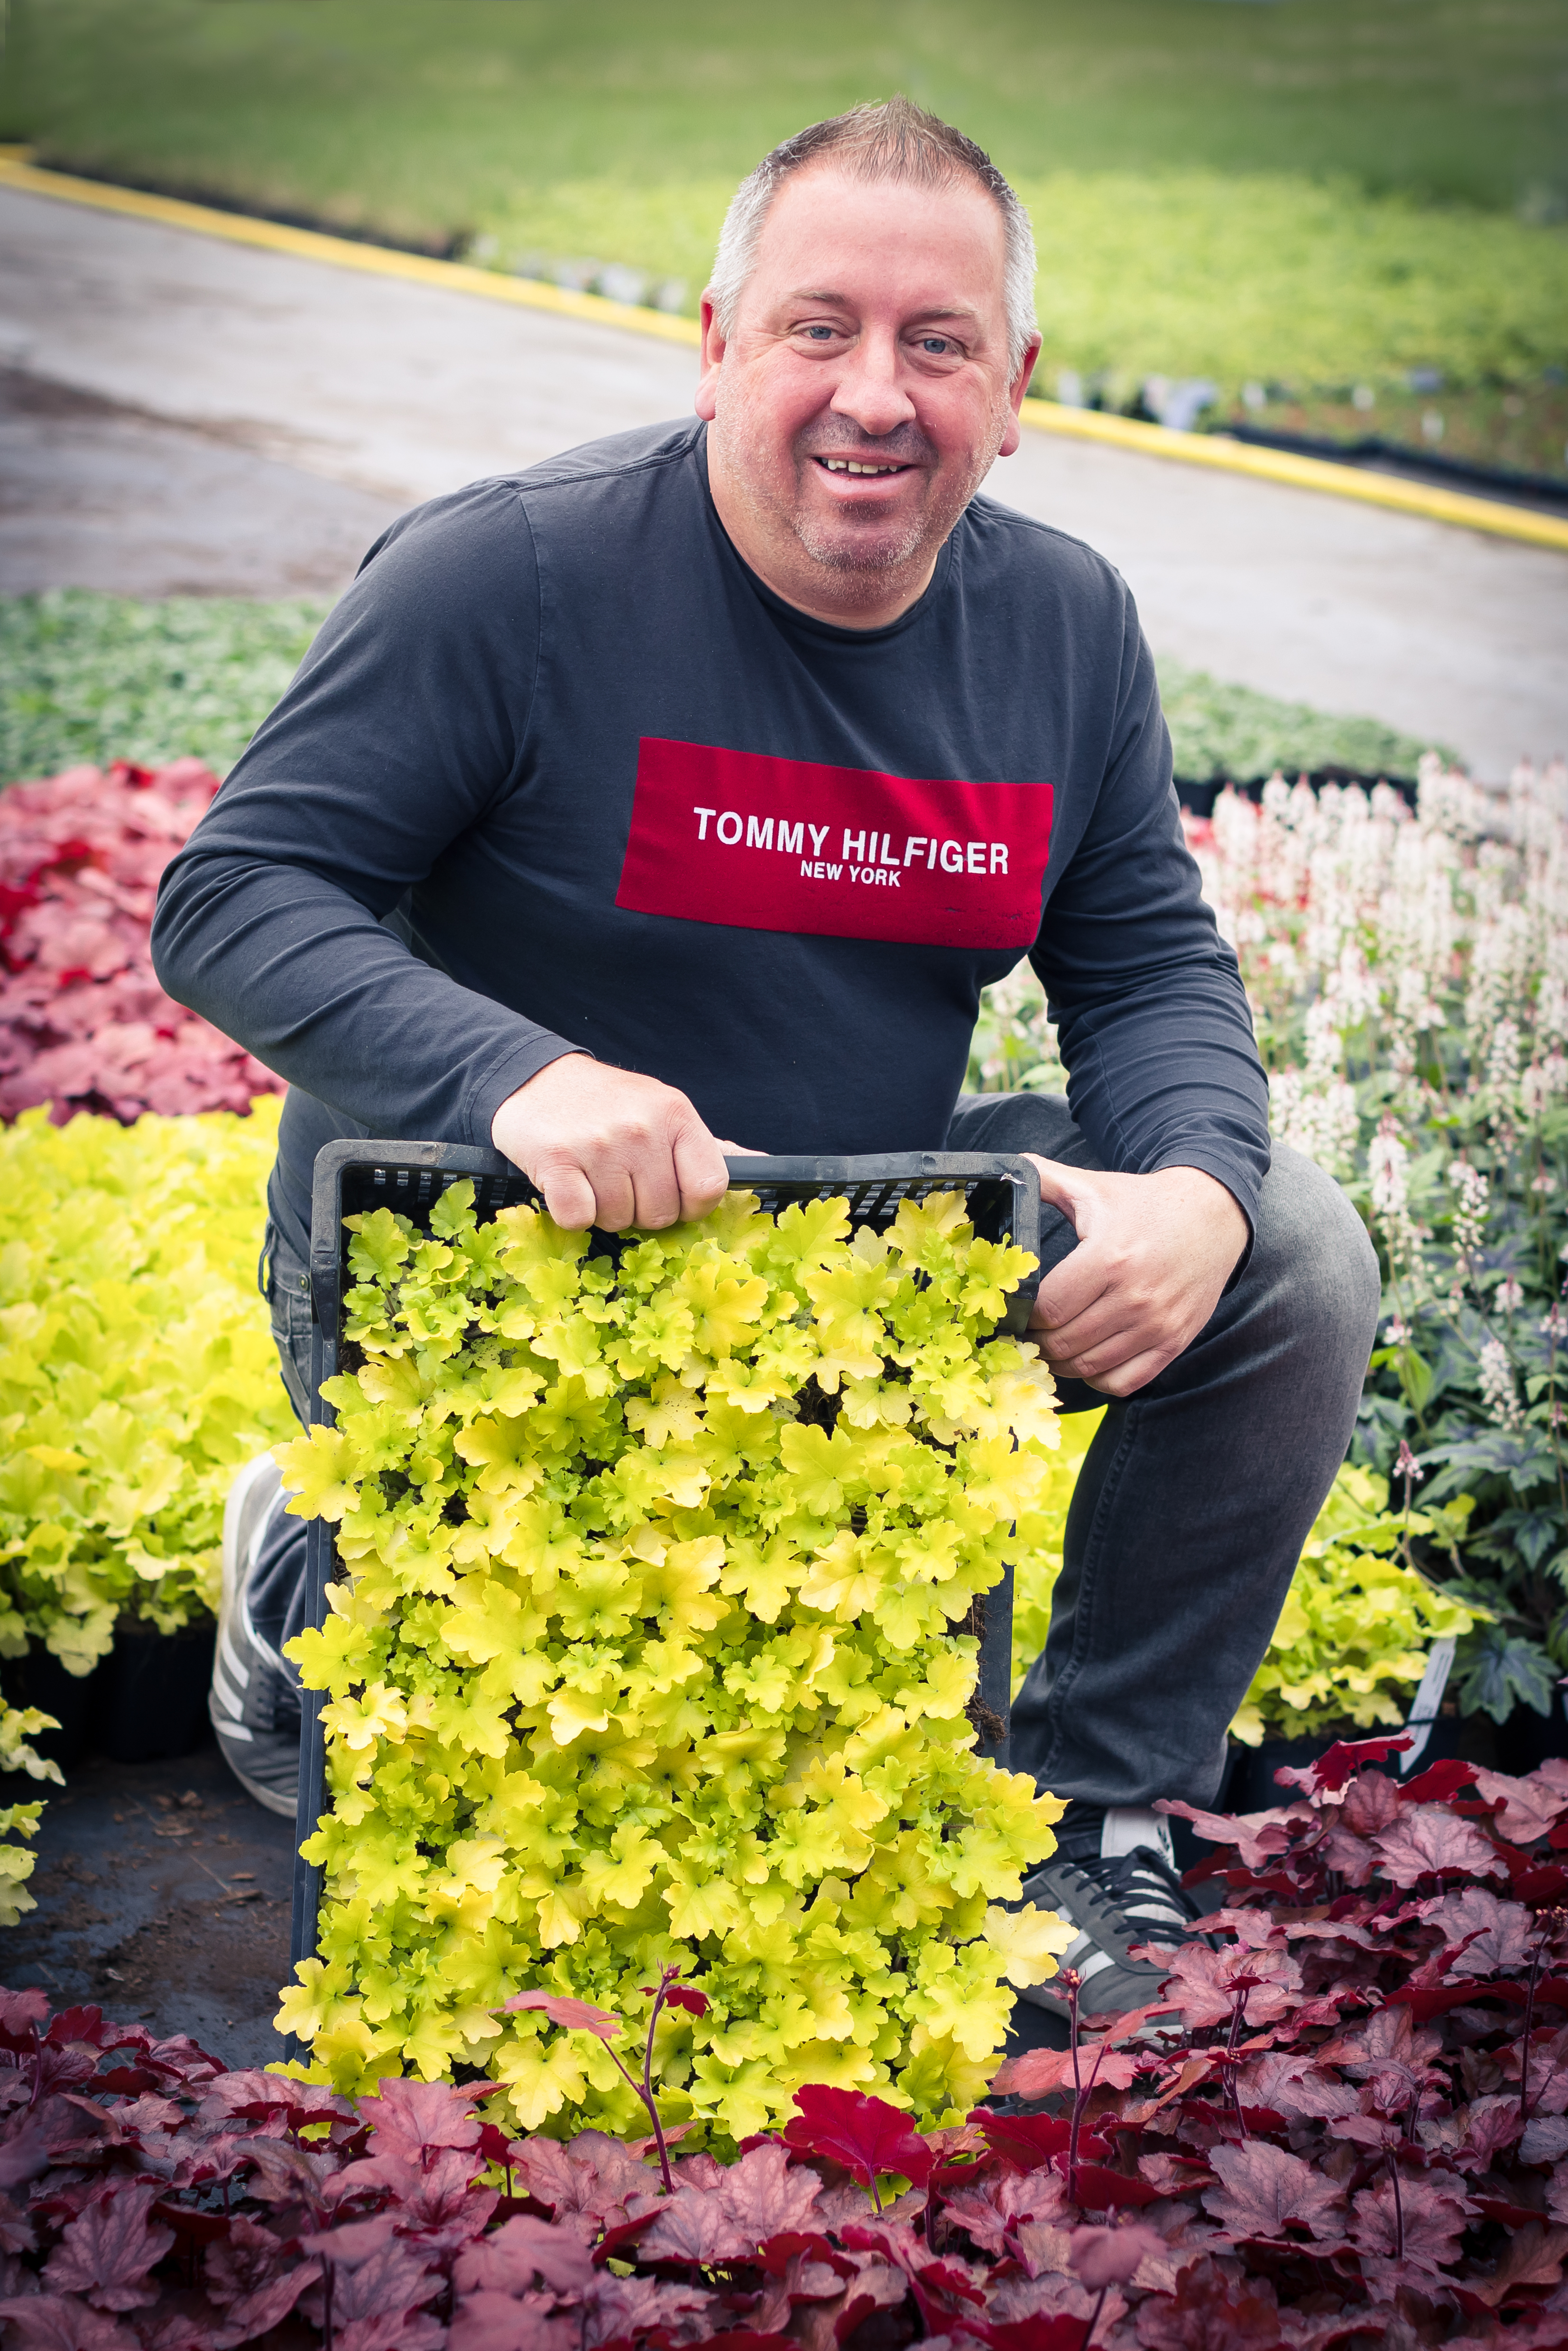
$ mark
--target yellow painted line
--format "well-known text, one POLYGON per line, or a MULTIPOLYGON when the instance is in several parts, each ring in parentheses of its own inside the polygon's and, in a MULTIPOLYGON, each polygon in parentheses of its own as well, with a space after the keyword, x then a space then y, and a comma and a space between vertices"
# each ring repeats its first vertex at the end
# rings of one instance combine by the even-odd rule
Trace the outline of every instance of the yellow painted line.
POLYGON ((1216 435, 1179 432, 1123 417, 1031 398, 1023 402, 1022 419, 1036 429, 1146 455, 1330 494, 1568 553, 1568 519, 1489 499, 1313 457, 1248 444, 1216 435))
POLYGON ((470 266, 403 252, 33 167, 16 151, 0 149, 0 185, 319 263, 483 297, 488 299, 627 329, 670 342, 697 347, 701 334, 695 320, 470 266))
MULTIPOLYGON (((0 185, 275 252, 612 327, 692 348, 700 340, 698 325, 691 319, 457 263, 407 253, 37 168, 28 162, 26 149, 0 147, 0 185)), ((1031 398, 1023 403, 1023 421, 1036 430, 1350 499, 1568 553, 1568 519, 1399 477, 1202 434, 1182 433, 1122 417, 1031 398)))

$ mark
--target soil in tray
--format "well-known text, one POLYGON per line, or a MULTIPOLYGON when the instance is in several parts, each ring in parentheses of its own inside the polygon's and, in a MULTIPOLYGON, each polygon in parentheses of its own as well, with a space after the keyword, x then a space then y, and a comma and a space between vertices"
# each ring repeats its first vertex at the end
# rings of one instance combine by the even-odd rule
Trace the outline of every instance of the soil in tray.
POLYGON ((267 2064, 285 2054, 283 2040, 271 2030, 279 1990, 288 1980, 293 1823, 268 1813, 246 1797, 212 1745, 177 1761, 124 1764, 89 1754, 71 1771, 63 1792, 13 1775, 0 1781, 0 1803, 45 1798, 35 1875, 27 1884, 39 1907, 0 1936, 0 1980, 12 1988, 38 1985, 57 2007, 91 2001, 113 2018, 146 2021, 162 2037, 185 2032, 230 2066, 267 2064))

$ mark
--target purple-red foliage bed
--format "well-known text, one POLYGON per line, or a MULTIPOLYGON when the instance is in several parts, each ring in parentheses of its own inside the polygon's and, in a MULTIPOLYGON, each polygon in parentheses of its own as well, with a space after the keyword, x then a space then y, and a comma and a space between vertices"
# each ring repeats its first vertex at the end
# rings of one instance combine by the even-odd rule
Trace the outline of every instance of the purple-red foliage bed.
POLYGON ((1197 1816, 1227 1888, 1214 1948, 1188 1947, 1154 2009, 1069 2052, 1015 2059, 998 2086, 1033 2103, 921 2137, 891 2107, 861 2093, 808 2088, 784 2137, 749 2141, 727 2168, 702 2152, 677 2158, 667 2195, 647 2149, 597 2135, 509 2141, 483 2114, 491 2087, 392 2083, 356 2103, 276 2074, 226 2072, 186 2038, 162 2043, 84 2008, 49 2018, 40 1992, 0 1994, 0 2312, 5 2344, 49 2351, 212 2351, 328 2343, 340 2351, 653 2351, 722 2339, 730 2351, 897 2351, 910 2341, 997 2351, 1266 2351, 1359 2346, 1568 2345, 1568 1762, 1515 1780, 1444 1761, 1404 1785, 1376 1767, 1391 1742, 1366 1741, 1295 1776, 1300 1800, 1235 1822, 1197 1816))
POLYGON ((280 1090, 279 1081, 232 1041, 165 996, 152 967, 149 937, 159 877, 218 790, 218 778, 197 759, 183 758, 155 771, 119 763, 103 771, 86 766, 0 793, 0 1120, 48 1102, 57 1122, 82 1109, 131 1123, 141 1113, 246 1112, 254 1095, 280 1090))

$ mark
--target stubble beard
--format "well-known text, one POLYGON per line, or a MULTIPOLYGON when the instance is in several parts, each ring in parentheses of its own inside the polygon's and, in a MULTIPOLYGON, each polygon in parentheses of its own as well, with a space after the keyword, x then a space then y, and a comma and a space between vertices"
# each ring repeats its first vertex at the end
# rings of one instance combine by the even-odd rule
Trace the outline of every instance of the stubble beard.
MULTIPOLYGON (((928 570, 994 462, 995 449, 975 453, 961 470, 946 468, 925 475, 925 496, 917 510, 894 523, 870 517, 858 517, 852 511, 824 515, 808 506, 803 480, 794 507, 780 514, 810 561, 832 574, 841 595, 863 581, 865 602, 875 602, 885 595, 889 580, 903 571, 928 570)), ((841 453, 873 460, 882 452, 851 445, 841 453)), ((818 455, 841 454, 838 447, 813 450, 800 460, 803 472, 818 455)), ((901 452, 890 446, 886 456, 895 462, 901 452)))
POLYGON ((996 451, 977 451, 960 472, 925 473, 925 496, 917 510, 894 522, 852 513, 823 514, 810 507, 804 475, 817 455, 834 455, 894 461, 933 454, 922 435, 920 451, 899 447, 896 434, 883 450, 835 435, 798 452, 793 497, 778 496, 767 482, 766 467, 754 471, 746 461, 747 434, 739 420, 725 419, 722 411, 710 430, 724 438, 730 481, 764 528, 793 539, 813 568, 832 576, 838 602, 875 604, 886 597, 890 578, 929 568, 988 470, 996 451))

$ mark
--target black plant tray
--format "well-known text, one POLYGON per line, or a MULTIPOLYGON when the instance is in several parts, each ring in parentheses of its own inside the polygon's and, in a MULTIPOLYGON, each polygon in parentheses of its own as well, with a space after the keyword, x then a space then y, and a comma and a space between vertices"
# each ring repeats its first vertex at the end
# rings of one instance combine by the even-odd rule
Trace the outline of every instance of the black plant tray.
MULTIPOLYGON (((476 1213, 482 1222, 512 1204, 540 1204, 537 1190, 504 1155, 483 1148, 420 1142, 370 1140, 329 1143, 317 1155, 313 1186, 310 1273, 313 1318, 312 1417, 329 1426, 337 1416, 319 1397, 320 1384, 338 1371, 342 1297, 348 1283, 346 1217, 388 1207, 423 1227, 444 1190, 465 1176, 474 1180, 476 1213)), ((991 1240, 1009 1239, 1033 1255, 1038 1252, 1040 1207, 1037 1170, 1022 1156, 916 1153, 842 1158, 815 1156, 727 1158, 732 1186, 754 1191, 768 1213, 812 1198, 847 1196, 852 1224, 888 1227, 904 1199, 962 1189, 976 1232, 991 1240)), ((1010 1690, 1012 1578, 1010 1570, 977 1606, 980 1641, 976 1710, 986 1729, 979 1750, 1006 1763, 1010 1690)), ((302 1729, 296 1850, 313 1835, 325 1808, 325 1750, 320 1692, 302 1692, 302 1729)), ((295 1965, 316 1953, 322 1871, 297 1857, 294 1875, 292 1959, 295 1965)), ((319 1629, 327 1619, 327 1587, 337 1571, 330 1524, 314 1520, 308 1526, 307 1624, 319 1629)), ((1012 1294, 999 1331, 1019 1336, 1026 1329, 1040 1276, 1036 1271, 1012 1294)), ((595 1233, 596 1251, 612 1254, 622 1246, 621 1236, 595 1233)))

